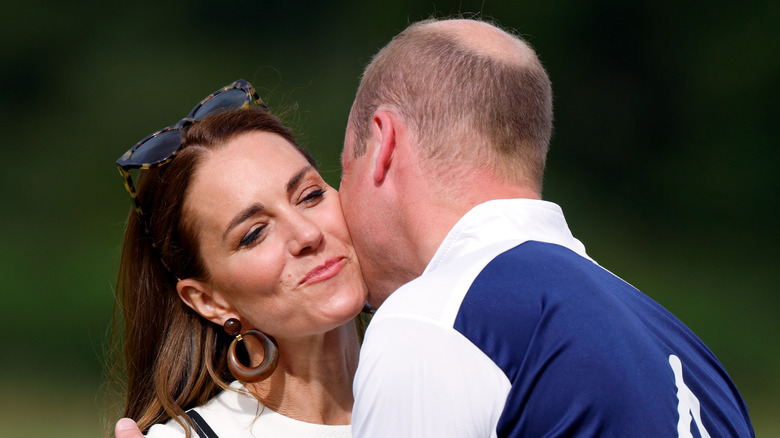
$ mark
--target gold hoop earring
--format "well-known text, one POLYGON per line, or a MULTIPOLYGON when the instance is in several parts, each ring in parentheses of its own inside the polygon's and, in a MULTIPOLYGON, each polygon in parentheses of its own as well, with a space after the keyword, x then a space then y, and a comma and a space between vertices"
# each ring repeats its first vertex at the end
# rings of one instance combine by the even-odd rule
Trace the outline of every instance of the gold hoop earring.
POLYGON ((241 334, 241 323, 236 318, 230 318, 225 322, 224 327, 225 331, 231 336, 235 336, 235 339, 231 342, 227 356, 228 362, 228 369, 235 378, 244 383, 255 383, 266 379, 273 373, 277 366, 279 357, 278 349, 271 338, 260 331, 254 330, 249 330, 241 334), (248 335, 254 336, 261 341, 264 352, 264 357, 262 363, 256 367, 247 367, 240 362, 236 354, 236 344, 248 335))

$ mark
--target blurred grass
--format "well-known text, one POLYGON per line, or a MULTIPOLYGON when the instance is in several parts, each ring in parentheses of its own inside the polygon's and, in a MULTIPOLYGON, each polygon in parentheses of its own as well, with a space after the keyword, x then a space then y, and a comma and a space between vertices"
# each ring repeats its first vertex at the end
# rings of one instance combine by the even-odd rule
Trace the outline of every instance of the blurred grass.
POLYGON ((99 404, 98 393, 98 382, 88 381, 80 383, 68 381, 63 376, 55 381, 43 381, 37 376, 25 376, 16 380, 0 382, 0 436, 7 438, 79 438, 104 436, 102 413, 104 407, 99 404))

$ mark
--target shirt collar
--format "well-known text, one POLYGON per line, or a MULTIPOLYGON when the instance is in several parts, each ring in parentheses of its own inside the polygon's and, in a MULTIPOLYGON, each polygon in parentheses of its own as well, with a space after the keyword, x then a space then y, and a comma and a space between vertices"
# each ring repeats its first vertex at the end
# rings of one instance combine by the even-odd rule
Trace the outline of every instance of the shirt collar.
POLYGON ((520 198, 487 201, 474 207, 461 218, 449 232, 426 268, 425 273, 432 271, 438 267, 473 251, 499 242, 514 241, 518 244, 531 240, 557 244, 568 248, 584 257, 588 258, 583 244, 571 234, 561 209, 557 204, 542 200, 520 198))

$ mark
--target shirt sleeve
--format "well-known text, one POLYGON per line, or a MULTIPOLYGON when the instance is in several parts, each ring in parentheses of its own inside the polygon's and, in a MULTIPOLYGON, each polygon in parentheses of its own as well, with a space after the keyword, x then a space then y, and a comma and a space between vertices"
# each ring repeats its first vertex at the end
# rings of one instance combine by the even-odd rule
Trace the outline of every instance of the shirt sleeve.
POLYGON ((405 437, 496 437, 495 429, 510 387, 508 378, 491 360, 467 339, 451 328, 415 315, 399 316, 395 315, 372 322, 361 350, 360 362, 355 379, 355 405, 353 409, 353 436, 358 438, 405 437))

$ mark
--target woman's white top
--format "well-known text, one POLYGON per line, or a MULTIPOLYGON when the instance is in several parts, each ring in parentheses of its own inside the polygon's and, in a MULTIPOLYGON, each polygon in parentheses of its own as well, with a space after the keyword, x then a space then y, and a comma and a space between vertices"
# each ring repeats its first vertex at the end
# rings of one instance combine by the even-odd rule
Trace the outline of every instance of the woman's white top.
MULTIPOLYGON (((220 438, 243 437, 266 438, 351 438, 351 425, 325 425, 309 423, 289 418, 266 407, 248 392, 240 382, 235 381, 229 386, 234 390, 227 390, 223 391, 211 399, 205 404, 194 409, 198 412, 220 438)), ((174 420, 170 420, 166 423, 153 425, 149 430, 146 436, 150 438, 177 438, 184 437, 185 433, 181 426, 174 420)), ((192 437, 197 438, 197 434, 193 429, 192 437)))

